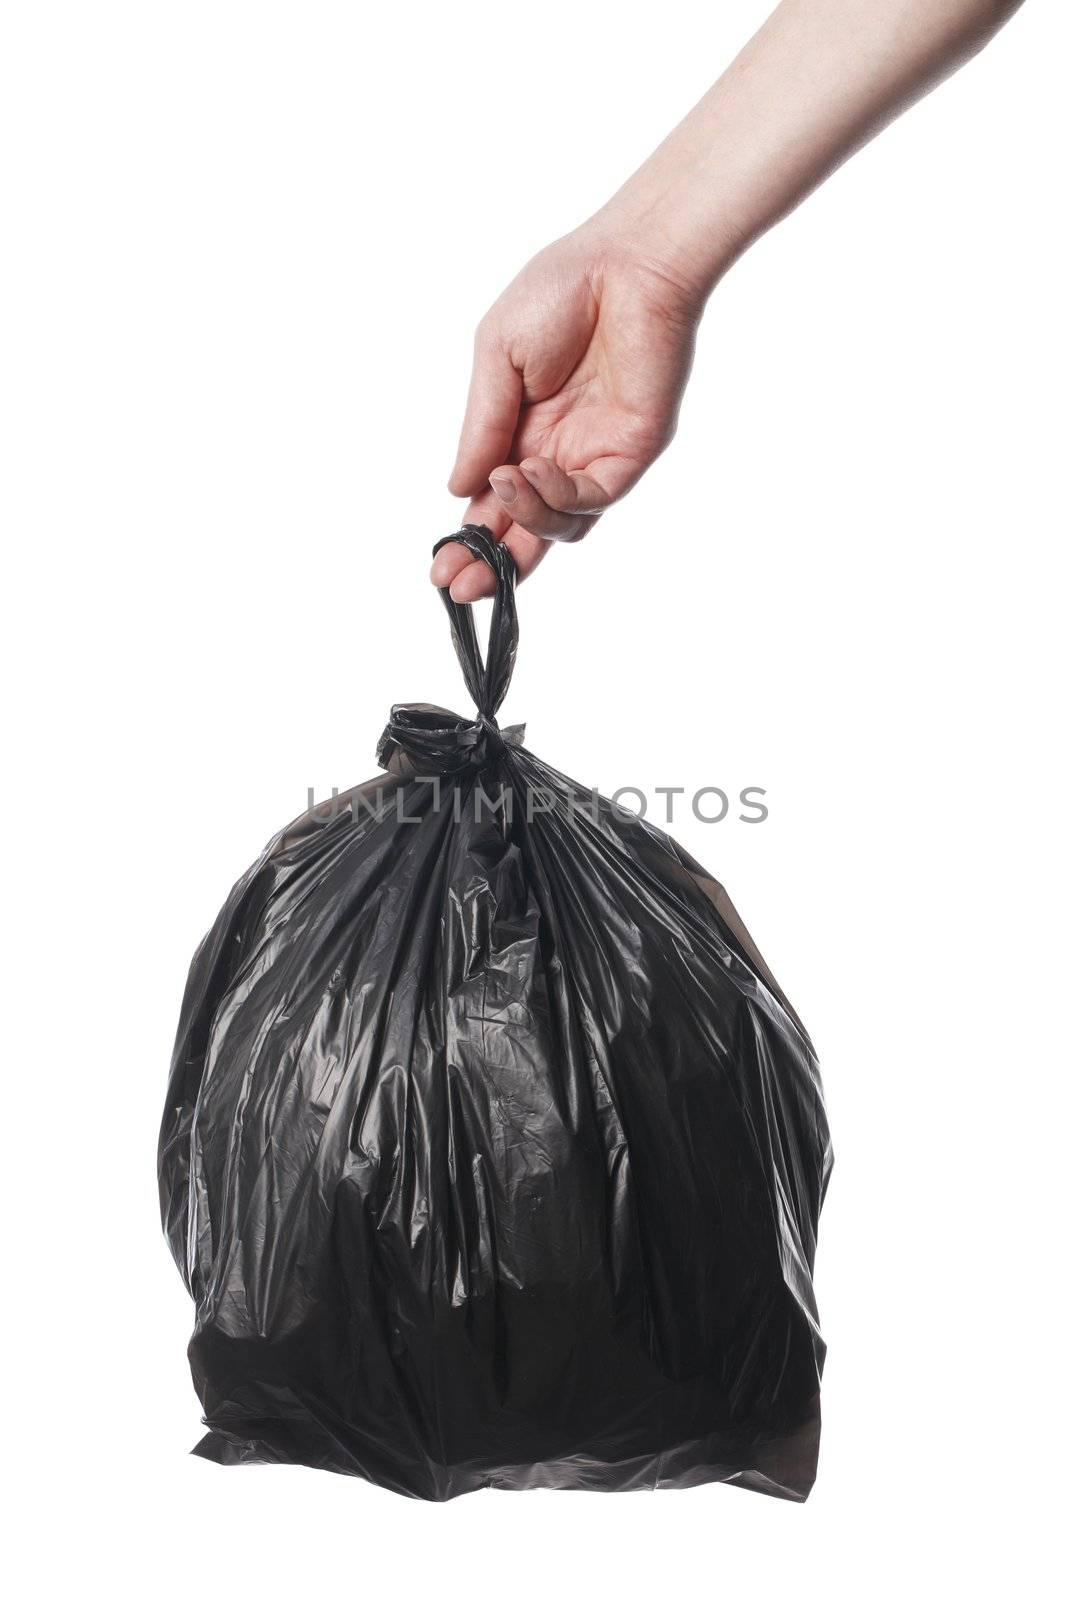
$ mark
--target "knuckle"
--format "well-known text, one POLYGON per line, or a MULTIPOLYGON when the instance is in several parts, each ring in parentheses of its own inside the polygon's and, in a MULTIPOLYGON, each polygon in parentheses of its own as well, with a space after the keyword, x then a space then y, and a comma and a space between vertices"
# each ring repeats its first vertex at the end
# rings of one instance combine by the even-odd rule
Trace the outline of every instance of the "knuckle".
POLYGON ((497 324, 493 312, 488 312, 479 322, 476 326, 474 340, 476 349, 483 353, 487 353, 498 347, 501 343, 497 324))
POLYGON ((576 515, 558 515, 553 522, 553 537, 562 542, 575 542, 580 539, 586 530, 587 518, 576 515))

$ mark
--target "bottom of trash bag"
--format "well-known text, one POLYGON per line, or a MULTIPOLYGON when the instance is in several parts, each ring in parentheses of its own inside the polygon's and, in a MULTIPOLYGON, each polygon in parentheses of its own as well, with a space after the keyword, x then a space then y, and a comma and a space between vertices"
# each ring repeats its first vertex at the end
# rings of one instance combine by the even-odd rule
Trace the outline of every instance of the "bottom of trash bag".
POLYGON ((666 1451, 609 1461, 578 1455, 531 1463, 486 1467, 465 1463, 439 1463, 423 1459, 405 1468, 396 1463, 361 1464, 319 1430, 294 1428, 290 1422, 275 1439, 245 1437, 216 1429, 205 1435, 191 1454, 224 1465, 259 1464, 299 1465, 354 1476, 407 1497, 440 1502, 482 1489, 524 1490, 545 1489, 605 1492, 691 1488, 719 1482, 799 1503, 807 1499, 816 1477, 820 1432, 820 1410, 817 1396, 788 1432, 773 1435, 716 1435, 678 1445, 666 1451))

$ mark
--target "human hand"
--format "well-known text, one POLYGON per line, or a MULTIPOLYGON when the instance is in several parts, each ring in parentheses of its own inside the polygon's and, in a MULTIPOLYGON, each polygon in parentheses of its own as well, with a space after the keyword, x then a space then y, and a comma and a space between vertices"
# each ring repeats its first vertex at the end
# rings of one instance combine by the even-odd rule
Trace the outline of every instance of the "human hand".
MULTIPOLYGON (((690 367, 697 324, 709 291, 737 257, 888 121, 981 47, 1021 3, 1017 0, 784 0, 710 91, 597 216, 532 259, 492 308, 479 328, 468 407, 450 488, 471 498, 466 519, 485 524, 511 548, 521 577, 528 575, 554 542, 581 539, 608 506, 627 492, 670 441, 690 367)), ((430 579, 462 603, 493 592, 493 575, 460 547, 451 543, 435 558, 430 579)))
MULTIPOLYGON (((521 580, 533 570, 555 541, 573 542, 585 536, 605 509, 624 495, 670 442, 690 367, 704 295, 675 269, 668 269, 597 217, 534 257, 490 310, 478 329, 468 405, 449 489, 471 499, 464 520, 485 525, 512 550, 521 580)), ((430 580, 462 603, 491 594, 496 581, 489 568, 452 543, 437 554, 430 580)))

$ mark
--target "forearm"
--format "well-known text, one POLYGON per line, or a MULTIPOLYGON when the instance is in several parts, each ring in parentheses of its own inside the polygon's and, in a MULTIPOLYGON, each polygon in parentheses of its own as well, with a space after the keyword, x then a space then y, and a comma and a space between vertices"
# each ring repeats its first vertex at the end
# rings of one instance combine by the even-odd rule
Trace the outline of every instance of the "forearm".
POLYGON ((736 257, 890 120, 976 52, 1021 4, 1021 0, 784 0, 704 98, 595 219, 596 223, 634 237, 665 271, 705 295, 736 257))

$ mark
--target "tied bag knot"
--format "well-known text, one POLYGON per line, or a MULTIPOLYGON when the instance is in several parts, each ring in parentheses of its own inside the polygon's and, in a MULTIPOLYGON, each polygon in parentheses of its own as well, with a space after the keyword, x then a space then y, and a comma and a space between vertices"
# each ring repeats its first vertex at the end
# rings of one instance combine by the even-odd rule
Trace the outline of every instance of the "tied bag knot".
POLYGON ((515 600, 516 566, 508 548, 495 540, 487 528, 469 524, 435 544, 434 555, 445 543, 458 542, 492 569, 497 580, 487 654, 483 663, 470 605, 458 605, 444 588, 440 592, 449 616, 453 641, 467 687, 479 711, 476 719, 466 719, 438 706, 420 703, 394 706, 377 748, 377 761, 393 775, 404 778, 421 774, 444 775, 487 766, 523 742, 524 724, 500 729, 495 716, 509 686, 517 650, 518 628, 515 600))
POLYGON ((466 719, 447 709, 427 704, 395 705, 377 748, 378 763, 394 776, 406 778, 418 775, 454 775, 464 770, 484 768, 500 757, 508 747, 522 745, 525 725, 517 725, 500 730, 494 718, 481 715, 475 720, 466 719))

